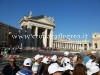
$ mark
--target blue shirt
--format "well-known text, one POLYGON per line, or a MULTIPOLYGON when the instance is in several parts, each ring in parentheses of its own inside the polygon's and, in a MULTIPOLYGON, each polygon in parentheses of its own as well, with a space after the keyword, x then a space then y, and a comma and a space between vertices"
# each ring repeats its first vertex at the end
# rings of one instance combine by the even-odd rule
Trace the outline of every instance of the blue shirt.
POLYGON ((32 75, 32 71, 30 70, 24 69, 22 69, 15 74, 17 75, 32 75))
POLYGON ((88 62, 90 58, 89 56, 85 56, 83 59, 83 64, 87 65, 85 64, 88 62))

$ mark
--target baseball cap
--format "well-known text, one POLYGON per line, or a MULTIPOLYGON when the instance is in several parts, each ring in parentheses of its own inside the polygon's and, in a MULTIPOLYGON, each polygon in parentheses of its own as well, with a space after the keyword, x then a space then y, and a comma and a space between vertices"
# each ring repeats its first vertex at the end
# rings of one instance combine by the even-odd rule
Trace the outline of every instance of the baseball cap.
POLYGON ((65 58, 64 61, 64 63, 70 63, 70 59, 69 58, 65 58))
POLYGON ((65 71, 65 68, 64 67, 60 67, 57 63, 52 63, 48 68, 49 75, 50 74, 52 74, 58 71, 65 71))
POLYGON ((48 64, 48 58, 44 57, 42 61, 40 62, 44 62, 42 63, 48 64))
POLYGON ((64 56, 68 56, 69 54, 69 52, 67 50, 65 53, 64 51, 64 56))
POLYGON ((50 59, 53 61, 57 61, 57 55, 53 55, 50 59))
POLYGON ((26 58, 24 61, 23 65, 26 66, 31 66, 32 65, 32 61, 31 58, 26 58))
POLYGON ((43 55, 38 54, 36 55, 35 55, 34 59, 37 60, 40 58, 43 58, 43 55))
POLYGON ((65 67, 66 70, 74 70, 74 69, 71 64, 67 64, 65 67))

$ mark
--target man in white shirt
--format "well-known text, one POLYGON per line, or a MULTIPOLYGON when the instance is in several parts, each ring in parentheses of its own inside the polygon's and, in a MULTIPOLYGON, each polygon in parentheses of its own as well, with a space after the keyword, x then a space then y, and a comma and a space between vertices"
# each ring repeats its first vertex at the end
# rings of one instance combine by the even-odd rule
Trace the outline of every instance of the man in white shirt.
POLYGON ((35 62, 32 67, 33 75, 40 75, 38 74, 39 72, 38 73, 39 69, 39 64, 41 63, 43 56, 39 54, 38 54, 34 57, 35 61, 35 62))

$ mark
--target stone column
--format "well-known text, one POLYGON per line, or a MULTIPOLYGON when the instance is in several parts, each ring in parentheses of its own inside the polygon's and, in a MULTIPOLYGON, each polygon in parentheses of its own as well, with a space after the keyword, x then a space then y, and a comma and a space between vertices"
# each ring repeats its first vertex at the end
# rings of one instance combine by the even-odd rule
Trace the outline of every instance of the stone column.
POLYGON ((63 44, 61 42, 61 48, 63 48, 63 44))
POLYGON ((74 49, 74 42, 73 44, 73 51, 74 49))
POLYGON ((74 47, 76 51, 76 43, 74 46, 74 47))
POLYGON ((71 51, 71 42, 70 44, 70 48, 69 48, 71 51))
POLYGON ((73 50, 73 44, 71 42, 71 50, 73 50))
MULTIPOLYGON (((49 47, 52 48, 53 46, 53 30, 51 28, 49 38, 49 47)), ((47 34, 47 30, 45 33, 47 34)))
POLYGON ((70 42, 70 51, 72 48, 72 44, 70 42))
POLYGON ((60 47, 60 41, 59 43, 59 49, 60 47))
POLYGON ((26 47, 25 44, 25 34, 26 36, 25 31, 25 26, 23 26, 21 31, 23 32, 21 34, 23 38, 22 39, 22 44, 21 42, 22 47, 26 47))
POLYGON ((38 27, 35 27, 35 40, 34 44, 35 42, 35 47, 37 47, 38 39, 38 27))
MULTIPOLYGON (((45 29, 43 35, 43 43, 44 47, 47 47, 47 29, 45 29)), ((53 44, 52 43, 52 45, 53 45, 53 44)))
POLYGON ((65 42, 64 45, 64 50, 66 47, 65 46, 65 42))
POLYGON ((69 42, 68 44, 68 50, 69 48, 69 42))
POLYGON ((78 51, 79 49, 79 43, 78 45, 78 51))
POLYGON ((87 50, 89 50, 89 43, 87 43, 87 50))
POLYGON ((66 47, 68 50, 68 43, 66 43, 66 47))
POLYGON ((53 45, 54 49, 56 45, 54 41, 54 47, 53 45))
POLYGON ((77 49, 77 43, 76 45, 76 51, 77 49))
POLYGON ((56 49, 57 47, 57 41, 56 43, 56 49))
POLYGON ((62 48, 64 48, 64 43, 62 43, 62 48))
POLYGON ((79 45, 77 43, 77 50, 79 50, 79 45))
POLYGON ((65 47, 67 50, 67 43, 65 43, 65 47))
POLYGON ((68 42, 68 49, 70 49, 69 45, 70 45, 68 42))
POLYGON ((60 46, 59 44, 60 48, 62 48, 62 45, 60 41, 60 46))
POLYGON ((65 44, 65 48, 68 48, 66 46, 66 42, 65 44))
POLYGON ((27 36, 26 34, 27 38, 26 37, 27 41, 27 47, 31 47, 32 43, 31 45, 32 38, 31 37, 31 32, 32 26, 28 26, 27 29, 27 36))
POLYGON ((82 50, 84 50, 84 44, 82 44, 82 50))
POLYGON ((75 50, 75 44, 73 44, 73 50, 75 50))

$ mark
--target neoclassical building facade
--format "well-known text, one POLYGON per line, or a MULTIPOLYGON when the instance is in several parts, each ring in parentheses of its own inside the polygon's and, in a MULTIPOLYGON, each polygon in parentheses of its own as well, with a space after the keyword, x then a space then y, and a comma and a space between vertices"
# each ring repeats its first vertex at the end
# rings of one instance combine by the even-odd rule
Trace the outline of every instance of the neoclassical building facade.
POLYGON ((24 16, 20 22, 20 34, 22 37, 20 41, 20 45, 23 47, 53 47, 53 37, 55 25, 54 20, 53 18, 45 16, 45 15, 36 16, 32 16, 32 14, 31 12, 29 16, 24 16))
POLYGON ((29 16, 25 16, 21 19, 20 24, 20 41, 19 45, 23 47, 47 47, 61 49, 61 48, 71 50, 89 50, 94 49, 92 50, 96 49, 96 50, 100 49, 100 33, 93 33, 92 36, 92 42, 91 44, 88 40, 75 41, 62 38, 56 38, 55 40, 54 35, 54 30, 55 26, 54 19, 50 17, 48 17, 44 15, 36 16, 32 16, 32 13, 30 13, 29 16), (92 47, 91 45, 92 44, 92 47))
POLYGON ((56 38, 58 39, 54 39, 54 48, 56 48, 61 49, 61 48, 69 50, 89 50, 90 48, 90 42, 87 40, 76 41, 72 41, 67 39, 61 38, 56 38))
POLYGON ((100 33, 95 33, 97 32, 93 33, 92 34, 92 49, 95 50, 100 50, 100 33))

